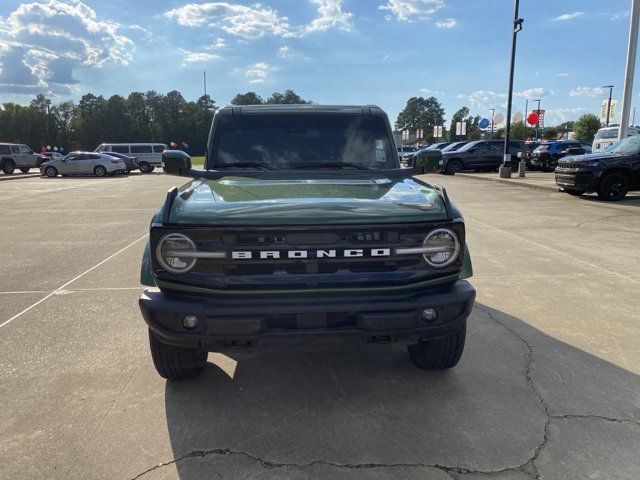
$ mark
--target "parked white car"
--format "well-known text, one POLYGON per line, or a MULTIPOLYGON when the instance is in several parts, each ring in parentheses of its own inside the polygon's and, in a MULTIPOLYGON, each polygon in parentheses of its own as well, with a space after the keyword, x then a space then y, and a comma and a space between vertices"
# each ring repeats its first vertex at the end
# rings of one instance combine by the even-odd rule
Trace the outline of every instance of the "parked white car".
POLYGON ((142 173, 149 173, 153 171, 155 167, 162 167, 162 154, 167 148, 166 144, 144 143, 103 143, 96 148, 95 152, 113 152, 130 156, 137 158, 139 168, 142 173))
POLYGON ((101 177, 127 170, 126 165, 124 161, 106 154, 93 152, 72 152, 61 159, 55 159, 42 163, 40 170, 42 174, 48 177, 53 177, 71 175, 93 175, 101 177))
MULTIPOLYGON (((618 140, 619 126, 611 126, 609 127, 604 127, 599 129, 596 134, 592 146, 593 153, 602 151, 606 148, 617 142, 618 140)), ((628 129, 627 136, 631 136, 640 134, 640 128, 631 126, 628 129)))

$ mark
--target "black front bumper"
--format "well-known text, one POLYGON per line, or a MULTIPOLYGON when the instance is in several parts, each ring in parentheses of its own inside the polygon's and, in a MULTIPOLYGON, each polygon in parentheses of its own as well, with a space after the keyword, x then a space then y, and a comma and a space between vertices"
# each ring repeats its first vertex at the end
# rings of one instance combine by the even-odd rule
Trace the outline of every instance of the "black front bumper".
POLYGON ((431 338, 445 335, 456 330, 470 314, 475 300, 475 290, 466 280, 459 280, 449 288, 437 291, 429 290, 407 297, 397 296, 355 297, 324 297, 311 300, 293 297, 273 297, 262 300, 234 301, 188 296, 169 296, 156 289, 145 290, 138 303, 144 318, 150 329, 165 343, 185 347, 199 347, 211 351, 234 346, 250 346, 262 341, 281 338, 307 336, 349 336, 372 342, 406 341, 410 344, 420 338, 431 338), (198 327, 190 330, 184 327, 182 322, 186 315, 195 315, 199 321, 198 327), (437 313, 437 319, 429 321, 422 320, 422 310, 433 307, 437 313))
POLYGON ((599 178, 594 172, 587 170, 564 169, 558 168, 555 172, 555 176, 556 184, 563 189, 582 190, 589 192, 597 191, 599 184, 599 178))

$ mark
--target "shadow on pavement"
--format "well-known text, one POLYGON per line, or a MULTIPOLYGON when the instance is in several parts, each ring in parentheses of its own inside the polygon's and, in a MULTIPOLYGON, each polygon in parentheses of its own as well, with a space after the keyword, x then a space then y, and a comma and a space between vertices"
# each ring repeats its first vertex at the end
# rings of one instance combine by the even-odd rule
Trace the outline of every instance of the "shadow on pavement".
POLYGON ((555 478, 587 478, 596 461, 606 478, 635 478, 625 474, 640 470, 640 459, 632 453, 640 446, 618 432, 620 438, 598 439, 599 422, 611 422, 611 428, 633 428, 640 435, 640 382, 635 374, 553 338, 518 319, 478 304, 469 320, 467 347, 459 366, 447 372, 427 372, 414 367, 403 346, 296 341, 283 348, 240 351, 227 355, 209 354, 209 366, 201 377, 187 382, 165 383, 166 419, 178 477, 187 480, 216 474, 221 478, 355 478, 413 478, 441 478, 451 468, 490 472, 526 465, 541 448, 535 466, 555 478), (562 438, 564 422, 579 422, 593 441, 592 452, 568 447, 576 439, 562 438), (414 474, 399 471, 383 473, 383 468, 413 469, 414 474), (617 461, 620 456, 635 459, 623 465, 617 461), (609 469, 624 469, 611 477, 609 469), (615 419, 631 419, 619 424, 615 419))

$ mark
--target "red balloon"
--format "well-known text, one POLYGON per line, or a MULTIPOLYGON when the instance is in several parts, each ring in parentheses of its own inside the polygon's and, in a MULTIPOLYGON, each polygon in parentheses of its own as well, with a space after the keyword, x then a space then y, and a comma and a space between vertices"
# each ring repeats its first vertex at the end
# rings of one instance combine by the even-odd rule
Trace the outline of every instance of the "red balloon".
POLYGON ((530 113, 527 118, 527 123, 532 126, 536 125, 538 123, 539 119, 538 115, 534 113, 530 113))

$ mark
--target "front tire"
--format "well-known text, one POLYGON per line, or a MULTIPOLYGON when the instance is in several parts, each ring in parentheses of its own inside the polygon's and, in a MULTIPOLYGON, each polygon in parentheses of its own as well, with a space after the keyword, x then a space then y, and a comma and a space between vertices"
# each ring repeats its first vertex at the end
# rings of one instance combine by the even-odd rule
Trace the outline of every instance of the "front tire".
POLYGON ((12 159, 11 161, 10 159, 5 161, 2 165, 2 170, 5 174, 9 175, 14 173, 15 168, 15 164, 12 159))
POLYGON ((461 326, 455 332, 443 337, 421 341, 417 343, 408 346, 409 355, 414 364, 420 368, 431 370, 439 370, 452 368, 456 366, 460 359, 464 349, 466 334, 466 319, 461 326))
POLYGON ((57 177, 58 173, 58 172, 56 168, 52 166, 49 166, 45 168, 45 175, 50 178, 54 178, 57 177))
POLYGON ((454 175, 458 173, 462 172, 463 168, 462 163, 458 160, 453 160, 449 162, 448 163, 446 167, 445 172, 450 175, 454 175))
POLYGON ((193 378, 199 375, 206 366, 207 352, 197 349, 178 347, 162 343, 153 332, 149 330, 150 349, 154 365, 159 375, 169 380, 181 380, 193 378))
POLYGON ((100 165, 99 165, 94 168, 94 174, 98 177, 105 177, 107 174, 107 170, 104 166, 100 165))
POLYGON ((142 174, 143 173, 149 173, 153 172, 154 168, 153 166, 146 162, 142 162, 139 167, 142 174))
POLYGON ((623 199, 627 194, 629 187, 629 179, 623 174, 616 171, 605 176, 601 183, 597 193, 601 200, 610 201, 618 201, 623 199))

